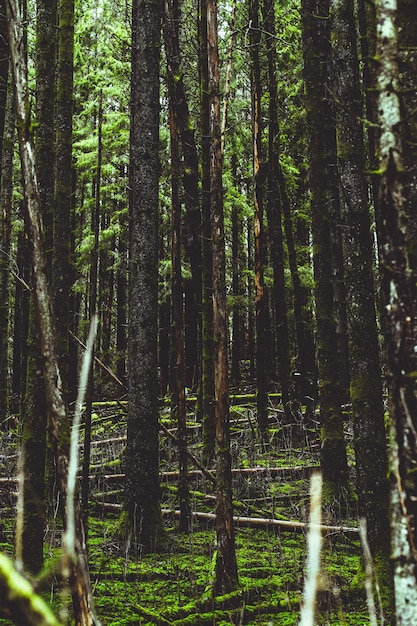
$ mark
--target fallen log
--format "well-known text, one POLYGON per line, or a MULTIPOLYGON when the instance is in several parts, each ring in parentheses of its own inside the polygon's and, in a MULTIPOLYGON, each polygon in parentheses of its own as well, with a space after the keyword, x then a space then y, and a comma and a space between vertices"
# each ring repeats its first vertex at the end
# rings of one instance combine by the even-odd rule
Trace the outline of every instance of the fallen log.
MULTIPOLYGON (((259 518, 239 516, 233 516, 234 523, 238 526, 247 527, 257 526, 266 527, 278 527, 284 530, 308 531, 310 527, 310 523, 291 520, 280 520, 273 518, 259 518)), ((317 527, 324 534, 348 534, 359 535, 359 529, 356 527, 350 527, 341 525, 337 526, 322 524, 317 527)), ((200 520, 214 521, 216 517, 215 513, 196 512, 192 512, 193 517, 200 520)), ((121 511, 123 505, 110 503, 101 503, 104 509, 116 511, 121 511)), ((180 511, 171 509, 161 509, 162 515, 180 517, 180 511)))

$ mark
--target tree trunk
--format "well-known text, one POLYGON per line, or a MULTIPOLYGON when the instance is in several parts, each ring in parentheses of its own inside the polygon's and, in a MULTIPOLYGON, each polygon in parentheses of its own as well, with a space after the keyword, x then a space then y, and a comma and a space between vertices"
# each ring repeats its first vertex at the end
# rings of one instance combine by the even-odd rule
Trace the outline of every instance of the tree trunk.
POLYGON ((275 25, 274 4, 272 0, 265 0, 264 5, 264 18, 265 28, 268 33, 267 49, 268 65, 269 115, 267 209, 269 233, 270 237, 270 255, 273 268, 274 284, 272 290, 272 294, 274 301, 279 380, 281 385, 283 406, 286 407, 289 399, 290 375, 290 363, 287 306, 286 299, 283 237, 282 230, 282 200, 280 195, 279 174, 279 129, 277 103, 278 95, 276 72, 275 25))
POLYGON ((263 443, 267 442, 268 434, 267 401, 267 339, 266 335, 267 327, 268 306, 264 281, 265 243, 263 216, 263 193, 267 166, 262 163, 261 85, 259 53, 260 39, 259 14, 259 5, 258 0, 251 0, 250 8, 251 64, 252 111, 253 123, 253 162, 254 184, 254 241, 255 308, 256 344, 256 373, 257 395, 257 414, 259 433, 263 443))
POLYGON ((200 392, 203 437, 203 461, 207 467, 214 458, 215 438, 214 368, 213 357, 214 353, 213 336, 213 309, 212 298, 213 286, 212 269, 213 257, 210 221, 210 135, 209 112, 208 67, 207 51, 208 47, 207 36, 207 0, 200 0, 199 32, 200 40, 200 88, 201 110, 201 126, 202 146, 201 151, 202 187, 202 339, 201 388, 200 392))
MULTIPOLYGON (((244 305, 243 298, 244 298, 242 280, 243 260, 243 253, 241 241, 241 234, 243 223, 241 212, 239 208, 239 203, 233 203, 231 216, 232 230, 232 292, 233 296, 232 329, 231 364, 231 378, 232 384, 238 388, 241 381, 240 362, 243 357, 244 319, 242 311, 244 305)), ((232 159, 232 168, 235 188, 238 186, 237 173, 237 155, 233 152, 232 159)))
MULTIPOLYGON (((2 252, 0 256, 0 426, 7 415, 9 407, 9 384, 10 380, 8 369, 9 350, 8 341, 11 320, 9 314, 10 282, 9 278, 10 270, 10 243, 12 196, 12 181, 14 138, 14 112, 12 91, 10 88, 7 95, 6 111, 3 131, 0 139, 1 143, 1 166, 0 189, 0 201, 3 208, 0 217, 0 226, 1 230, 0 241, 2 252)), ((5 32, 4 26, 1 32, 5 32)))
POLYGON ((348 484, 347 462, 340 402, 340 390, 337 365, 336 344, 336 331, 333 298, 333 283, 331 255, 331 242, 327 167, 328 159, 323 129, 324 123, 322 108, 328 96, 326 89, 326 70, 329 57, 328 5, 326 1, 318 3, 314 0, 304 0, 302 7, 303 27, 304 76, 307 101, 307 122, 310 130, 309 147, 310 169, 310 189, 311 205, 317 329, 317 360, 319 383, 321 452, 321 462, 324 483, 323 496, 325 502, 335 497, 340 498, 348 484))
POLYGON ((216 515, 217 553, 215 590, 217 594, 228 593, 236 589, 238 582, 234 534, 230 440, 228 371, 228 347, 226 301, 224 225, 221 140, 219 60, 218 53, 217 3, 212 0, 207 0, 207 34, 208 82, 210 102, 210 181, 211 231, 213 250, 213 318, 214 352, 215 413, 216 423, 216 515))
POLYGON ((394 576, 396 626, 410 626, 414 623, 417 609, 417 560, 416 556, 417 534, 417 478, 415 472, 417 438, 416 434, 417 396, 415 384, 417 365, 416 341, 417 297, 417 268, 415 248, 415 236, 417 229, 415 210, 417 191, 415 168, 417 131, 410 113, 415 111, 416 85, 416 23, 415 6, 406 2, 395 3, 383 1, 377 4, 377 54, 380 61, 377 74, 379 127, 379 191, 378 202, 380 213, 379 245, 382 292, 385 315, 384 326, 388 381, 391 440, 390 456, 391 500, 392 557, 394 576))
POLYGON ((128 352, 129 374, 128 419, 126 458, 125 508, 127 513, 129 538, 131 545, 137 552, 156 551, 164 546, 165 539, 160 507, 159 462, 159 420, 157 354, 158 266, 158 238, 159 144, 159 69, 160 63, 161 3, 157 0, 135 0, 132 9, 132 70, 130 162, 129 257, 129 343, 128 352))
POLYGON ((361 119, 362 109, 353 0, 332 0, 332 92, 334 96, 336 109, 338 169, 341 187, 345 277, 348 327, 350 379, 350 396, 352 408, 356 465, 356 475, 359 517, 366 517, 369 546, 377 567, 377 574, 380 587, 384 588, 383 597, 387 620, 391 622, 393 606, 391 597, 390 542, 388 510, 389 499, 387 441, 385 429, 382 381, 376 319, 374 278, 373 273, 374 255, 368 201, 368 188, 365 176, 365 151, 361 119))
POLYGON ((190 261, 192 277, 192 293, 194 301, 194 321, 195 331, 194 340, 187 348, 193 366, 191 378, 198 382, 200 378, 201 340, 202 274, 201 223, 201 212, 200 208, 198 158, 194 125, 189 109, 183 77, 179 33, 179 25, 181 21, 181 13, 178 0, 165 0, 164 38, 167 62, 169 96, 173 106, 182 150, 183 162, 182 182, 184 193, 184 203, 186 214, 186 226, 187 230, 186 249, 190 261))
POLYGON ((183 307, 183 294, 181 270, 181 205, 179 191, 180 169, 180 161, 177 129, 174 112, 171 104, 170 113, 172 192, 172 242, 171 246, 172 264, 172 311, 173 359, 175 376, 173 378, 172 408, 177 414, 178 429, 177 433, 179 453, 179 469, 178 494, 180 515, 179 522, 179 532, 189 532, 191 527, 191 513, 188 484, 188 467, 186 421, 185 378, 184 322, 183 307))
POLYGON ((72 281, 71 256, 71 238, 72 178, 72 148, 73 84, 74 26, 74 0, 59 0, 58 55, 56 105, 56 166, 54 207, 53 282, 54 312, 55 310, 59 357, 64 389, 64 396, 68 402, 68 390, 70 383, 70 376, 76 379, 76 372, 69 372, 69 363, 70 293, 72 281))

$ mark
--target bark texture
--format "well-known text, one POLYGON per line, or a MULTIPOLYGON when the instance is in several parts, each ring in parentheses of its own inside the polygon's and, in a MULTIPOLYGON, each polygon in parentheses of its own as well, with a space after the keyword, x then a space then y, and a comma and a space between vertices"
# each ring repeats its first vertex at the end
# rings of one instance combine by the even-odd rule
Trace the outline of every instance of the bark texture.
POLYGON ((159 437, 157 339, 158 281, 158 259, 159 109, 159 74, 162 6, 160 0, 135 0, 132 9, 132 60, 130 185, 131 192, 129 214, 129 296, 128 359, 129 379, 125 501, 131 545, 137 551, 155 551, 163 547, 164 535, 160 506, 159 463, 159 437))
POLYGON ((302 5, 303 31, 304 75, 307 100, 307 120, 310 132, 309 156, 310 162, 310 201, 311 205, 317 330, 317 362, 319 381, 320 424, 321 446, 321 463, 323 474, 323 495, 324 501, 335 496, 340 497, 346 488, 348 480, 347 465, 340 400, 340 391, 336 350, 336 330, 334 309, 330 219, 329 208, 330 197, 327 165, 328 161, 327 146, 324 131, 326 119, 322 114, 329 97, 326 84, 327 65, 329 58, 329 40, 328 21, 329 7, 326 1, 304 0, 302 5))
POLYGON ((415 166, 416 125, 414 116, 406 116, 416 108, 416 13, 412 3, 383 1, 377 4, 377 54, 380 61, 377 77, 380 133, 379 140, 379 191, 378 200, 380 215, 379 243, 383 300, 385 315, 385 341, 388 370, 389 404, 391 435, 390 466, 391 488, 392 561, 394 568, 395 612, 397 626, 410 626, 414 623, 417 609, 417 483, 415 472, 417 441, 416 431, 417 399, 415 376, 417 370, 416 295, 417 274, 416 253, 416 228, 415 205, 417 189, 415 166))
MULTIPOLYGON (((71 245, 72 241, 71 230, 72 184, 73 74, 74 40, 74 0, 60 0, 59 5, 57 86, 56 101, 56 162, 53 227, 53 279, 52 283, 60 365, 63 379, 64 393, 66 397, 70 385, 69 356, 70 300, 70 292, 72 281, 71 258, 71 245)), ((76 378, 74 372, 71 378, 76 378)))
POLYGON ((226 300, 224 222, 222 174, 221 127, 220 115, 217 4, 214 0, 207 0, 207 27, 208 81, 210 101, 210 190, 211 212, 211 232, 213 248, 213 317, 214 351, 215 412, 216 424, 216 520, 217 550, 215 592, 219 594, 227 593, 236 589, 238 581, 234 534, 230 440, 228 368, 228 346, 226 300))
POLYGON ((389 558, 390 535, 388 513, 389 498, 387 440, 385 429, 382 381, 376 319, 374 277, 373 271, 374 253, 371 231, 368 187, 365 175, 365 149, 361 119, 362 106, 353 1, 349 0, 332 0, 333 86, 337 124, 337 139, 338 169, 342 193, 343 241, 349 345, 350 387, 353 420, 358 502, 358 514, 367 519, 368 543, 377 566, 379 583, 384 592, 384 607, 387 619, 391 621, 393 604, 390 600, 391 579, 389 558))

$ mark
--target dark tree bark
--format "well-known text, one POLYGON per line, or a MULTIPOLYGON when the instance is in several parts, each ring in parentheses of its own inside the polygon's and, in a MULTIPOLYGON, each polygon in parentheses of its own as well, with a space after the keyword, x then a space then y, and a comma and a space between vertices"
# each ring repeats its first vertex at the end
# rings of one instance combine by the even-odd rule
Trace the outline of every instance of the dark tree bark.
POLYGON ((8 88, 9 66, 9 47, 7 33, 7 26, 5 8, 5 0, 2 0, 0 4, 0 87, 0 158, 2 157, 3 151, 3 138, 5 127, 8 88))
POLYGON ((116 370, 117 376, 124 384, 126 381, 126 365, 127 343, 127 336, 126 332, 127 320, 126 310, 127 300, 126 258, 126 234, 123 229, 118 238, 118 245, 117 250, 119 258, 119 265, 116 278, 116 298, 117 302, 116 319, 116 370))
POLYGON ((396 626, 411 626, 415 620, 417 605, 417 478, 415 472, 417 438, 416 433, 417 397, 415 379, 417 364, 416 341, 417 297, 416 214, 417 184, 415 167, 417 134, 414 115, 416 108, 416 15, 414 5, 406 2, 393 3, 384 1, 377 4, 377 54, 380 61, 377 72, 379 132, 378 200, 380 217, 378 234, 383 301, 385 314, 384 327, 389 396, 390 432, 391 523, 392 533, 392 557, 394 576, 396 626))
POLYGON ((166 52, 168 75, 168 88, 177 123, 182 152, 183 164, 182 184, 183 188, 187 235, 186 240, 186 251, 190 261, 192 277, 189 294, 194 300, 193 314, 194 320, 189 322, 195 325, 194 341, 187 341, 187 352, 190 365, 192 383, 200 380, 201 338, 202 274, 201 225, 201 212, 200 205, 198 159, 194 125, 189 109, 187 96, 183 78, 179 33, 179 26, 181 22, 181 13, 178 0, 165 0, 164 40, 166 52))
POLYGON ((310 198, 311 206, 317 330, 317 362, 319 382, 321 453, 321 462, 324 484, 324 499, 341 496, 348 485, 347 463, 340 401, 340 390, 337 365, 336 344, 336 331, 333 301, 333 280, 332 271, 328 181, 327 168, 328 157, 326 147, 322 106, 328 96, 326 89, 326 70, 329 57, 329 38, 328 21, 329 7, 326 1, 304 0, 302 7, 304 74, 307 102, 307 121, 310 132, 309 142, 310 176, 310 198))
POLYGON ((127 513, 129 537, 132 546, 138 551, 154 551, 162 548, 164 543, 164 533, 160 508, 159 464, 159 426, 157 348, 158 270, 158 229, 159 141, 159 73, 162 6, 160 0, 135 0, 132 9, 132 69, 130 171, 129 246, 129 299, 128 360, 129 366, 128 425, 126 455, 125 509, 127 513))
POLYGON ((10 412, 16 414, 20 412, 25 393, 27 354, 27 343, 29 320, 29 307, 30 293, 28 285, 30 281, 29 258, 29 249, 28 242, 25 232, 20 232, 18 237, 17 252, 17 263, 19 270, 19 279, 15 284, 14 300, 15 304, 13 319, 13 349, 12 370, 11 393, 9 405, 10 412))
POLYGON ((200 396, 203 437, 203 461, 207 467, 213 459, 215 444, 215 418, 213 344, 213 314, 212 295, 213 289, 212 268, 213 258, 210 219, 210 135, 209 112, 208 66, 207 53, 207 0, 200 0, 199 30, 200 44, 200 88, 201 110, 201 128, 202 146, 201 150, 202 188, 202 335, 201 383, 200 396))
POLYGON ((366 517, 369 547, 376 563, 379 586, 384 588, 383 598, 387 621, 391 621, 393 605, 390 595, 391 585, 390 556, 390 534, 388 512, 389 497, 387 439, 385 430, 382 379, 376 319, 374 277, 373 273, 374 251, 371 233, 368 186, 365 176, 365 151, 362 123, 362 106, 353 1, 349 0, 332 0, 332 65, 333 69, 332 88, 336 108, 338 169, 341 187, 343 228, 343 243, 348 324, 350 380, 350 396, 352 407, 356 468, 356 477, 359 517, 366 517))
MULTIPOLYGON (((14 113, 12 92, 10 88, 7 95, 6 111, 3 131, 1 137, 1 146, 0 153, 1 163, 0 186, 0 201, 3 210, 0 215, 0 226, 1 230, 0 241, 1 250, 0 259, 0 426, 7 415, 9 407, 9 380, 8 363, 9 351, 8 342, 10 322, 9 311, 10 283, 9 277, 10 273, 10 241, 12 197, 12 182, 14 135, 14 113)), ((7 25, 0 26, 2 32, 7 34, 7 25)))
POLYGON ((72 239, 71 232, 71 215, 73 188, 72 173, 73 83, 74 33, 74 0, 59 0, 58 51, 56 105, 56 169, 55 176, 53 246, 53 279, 52 283, 57 330, 59 356, 66 400, 68 401, 68 391, 70 384, 70 376, 76 379, 76 372, 70 372, 69 363, 70 294, 72 281, 71 250, 72 239))
POLYGON ((221 139, 219 62, 218 49, 217 3, 212 0, 207 0, 207 38, 208 82, 210 102, 210 183, 211 231, 213 250, 213 318, 216 439, 216 520, 217 550, 215 592, 220 595, 236 589, 238 581, 234 534, 230 440, 228 371, 228 347, 226 301, 224 224, 221 139))
POLYGON ((189 532, 191 527, 191 513, 188 483, 188 466, 186 420, 185 379, 185 354, 184 331, 183 296, 181 269, 181 206, 179 190, 180 173, 180 162, 177 127, 175 121, 175 115, 171 104, 170 113, 171 157, 172 182, 171 186, 172 192, 172 238, 171 247, 172 269, 172 312, 173 358, 174 368, 172 402, 172 409, 177 413, 179 461, 178 497, 180 510, 179 527, 180 532, 189 532))
POLYGON ((264 197, 263 197, 265 178, 267 167, 262 161, 261 85, 259 50, 260 43, 259 10, 259 0, 251 0, 250 6, 251 66, 252 109, 253 125, 253 162, 254 184, 254 238, 255 310, 256 342, 256 373, 257 395, 257 414, 259 433, 264 444, 268 437, 267 395, 267 329, 268 305, 264 277, 265 253, 265 240, 263 210, 264 197))
MULTIPOLYGON (((242 314, 244 293, 242 279, 244 258, 241 239, 241 234, 243 223, 241 212, 239 209, 239 203, 233 203, 231 216, 232 230, 232 292, 233 296, 232 329, 231 364, 231 378, 232 384, 238 388, 241 380, 240 362, 243 357, 244 323, 244 318, 242 314)), ((237 156, 234 152, 231 159, 232 163, 233 178, 235 186, 238 186, 237 173, 237 156)))
POLYGON ((278 94, 276 71, 275 26, 274 4, 273 0, 265 0, 264 5, 264 26, 268 35, 267 44, 269 105, 268 152, 268 158, 267 209, 271 260, 273 268, 274 282, 272 290, 272 296, 274 300, 276 340, 277 344, 278 369, 284 407, 286 407, 289 399, 290 372, 289 336, 284 267, 284 255, 282 225, 282 199, 280 195, 279 164, 279 130, 277 100, 278 94))

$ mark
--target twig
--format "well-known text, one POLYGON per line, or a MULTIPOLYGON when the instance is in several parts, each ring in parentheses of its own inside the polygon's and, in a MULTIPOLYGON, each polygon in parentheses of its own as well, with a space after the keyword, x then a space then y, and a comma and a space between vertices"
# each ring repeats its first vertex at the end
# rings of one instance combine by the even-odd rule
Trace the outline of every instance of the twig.
MULTIPOLYGON (((102 361, 96 356, 94 356, 94 360, 100 367, 106 371, 115 382, 125 390, 128 390, 124 384, 110 368, 102 361)), ((70 330, 69 331, 70 336, 82 347, 86 350, 87 346, 70 330)))

